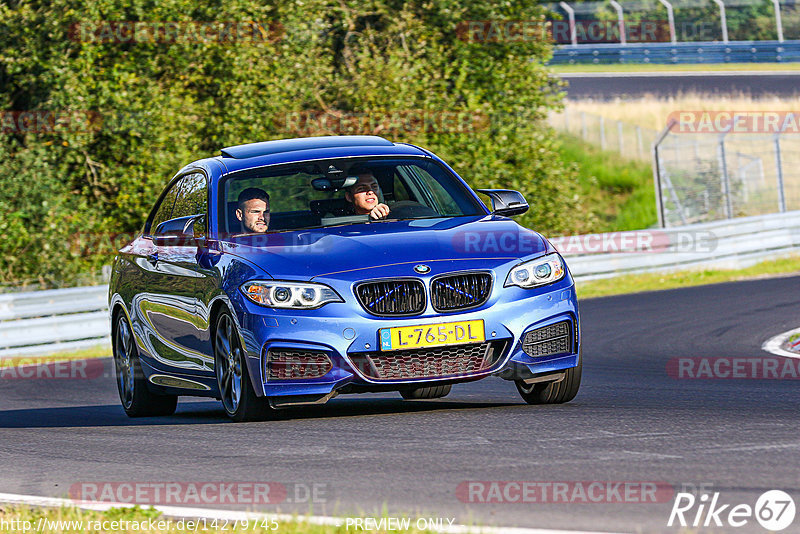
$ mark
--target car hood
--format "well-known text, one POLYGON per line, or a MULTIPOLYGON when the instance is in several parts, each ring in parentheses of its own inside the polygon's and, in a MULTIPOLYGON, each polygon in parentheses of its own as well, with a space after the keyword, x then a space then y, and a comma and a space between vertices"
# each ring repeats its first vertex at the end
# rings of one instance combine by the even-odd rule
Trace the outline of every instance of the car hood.
POLYGON ((461 268, 491 268, 514 259, 543 254, 553 249, 541 235, 523 227, 508 218, 491 216, 407 220, 369 223, 287 232, 233 237, 221 242, 223 252, 236 255, 257 265, 275 279, 304 280, 341 274, 346 278, 368 269, 412 263, 426 263, 433 273, 461 268))

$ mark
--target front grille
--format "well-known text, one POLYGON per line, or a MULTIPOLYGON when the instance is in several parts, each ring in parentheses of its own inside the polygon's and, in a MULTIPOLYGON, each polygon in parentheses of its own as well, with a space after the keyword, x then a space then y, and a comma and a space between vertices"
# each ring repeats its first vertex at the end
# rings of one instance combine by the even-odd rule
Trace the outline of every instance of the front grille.
POLYGON ((501 357, 504 342, 486 342, 481 343, 423 349, 351 354, 350 358, 363 374, 374 380, 400 380, 447 377, 468 376, 489 369, 501 357))
POLYGON ((487 300, 491 292, 492 278, 490 274, 482 272, 476 273, 465 273, 442 276, 434 279, 431 285, 431 299, 434 309, 439 312, 461 310, 479 306, 487 300))
POLYGON ((372 314, 383 316, 403 316, 419 314, 425 310, 426 304, 425 290, 421 281, 413 279, 400 280, 374 281, 361 283, 356 288, 355 292, 362 307, 372 314))
POLYGON ((523 349, 526 354, 533 357, 540 357, 572 352, 573 338, 569 321, 562 321, 551 325, 528 332, 523 341, 523 349))
POLYGON ((321 352, 307 351, 291 351, 287 350, 275 351, 270 350, 267 354, 267 380, 304 379, 322 377, 332 369, 332 363, 327 354, 321 352))

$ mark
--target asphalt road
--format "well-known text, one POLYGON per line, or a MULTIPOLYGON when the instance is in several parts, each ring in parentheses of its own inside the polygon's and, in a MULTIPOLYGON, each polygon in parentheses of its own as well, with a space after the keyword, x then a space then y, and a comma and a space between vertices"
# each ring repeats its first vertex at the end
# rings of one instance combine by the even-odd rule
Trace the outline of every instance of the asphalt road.
POLYGON ((717 96, 722 95, 744 95, 756 97, 776 96, 786 98, 800 96, 800 72, 789 72, 776 73, 764 72, 692 72, 664 74, 660 73, 608 73, 586 74, 564 74, 560 76, 569 82, 567 93, 569 99, 584 99, 591 98, 601 100, 649 95, 661 97, 675 96, 682 93, 698 93, 717 96))
MULTIPOLYGON (((0 492, 64 497, 73 484, 106 481, 129 482, 275 481, 288 485, 290 501, 316 483, 318 491, 314 514, 378 513, 385 504, 390 514, 403 513, 498 525, 634 532, 679 532, 678 528, 665 526, 672 506, 672 493, 657 503, 464 503, 456 494, 463 481, 655 481, 669 484, 675 490, 701 486, 720 493, 719 502, 755 504, 757 497, 769 488, 786 490, 800 504, 800 471, 798 467, 800 398, 797 380, 678 380, 667 375, 667 361, 677 357, 770 357, 759 349, 765 339, 800 324, 799 276, 589 300, 582 302, 585 365, 583 386, 576 400, 561 406, 529 406, 522 403, 512 383, 493 378, 456 387, 447 399, 408 402, 391 393, 341 397, 324 406, 291 410, 278 421, 230 424, 216 402, 183 400, 175 417, 130 420, 122 413, 112 378, 73 380, 0 379, 0 492)), ((713 532, 765 532, 752 518, 744 528, 715 528, 713 532)), ((308 504, 284 503, 259 509, 308 512, 308 504)), ((786 532, 800 531, 800 516, 786 532)))

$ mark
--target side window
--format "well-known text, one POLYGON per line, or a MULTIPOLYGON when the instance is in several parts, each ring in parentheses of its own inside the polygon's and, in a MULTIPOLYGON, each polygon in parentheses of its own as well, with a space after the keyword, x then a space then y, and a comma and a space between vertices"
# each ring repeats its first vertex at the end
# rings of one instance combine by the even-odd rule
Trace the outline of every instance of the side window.
POLYGON ((405 185, 402 180, 402 177, 395 173, 393 178, 394 200, 395 202, 411 200, 411 197, 405 185))
POLYGON ((156 209, 153 219, 148 229, 148 233, 153 234, 161 223, 172 218, 173 207, 174 207, 182 181, 180 180, 173 185, 168 191, 156 209))
POLYGON ((180 192, 175 203, 171 218, 173 219, 188 216, 207 213, 207 192, 206 181, 204 175, 200 173, 194 173, 185 176, 180 181, 181 185, 180 192))
POLYGON ((412 189, 419 185, 419 195, 417 200, 435 209, 443 216, 457 216, 462 213, 458 205, 448 191, 430 174, 424 169, 415 165, 399 166, 397 171, 402 175, 407 175, 412 189))

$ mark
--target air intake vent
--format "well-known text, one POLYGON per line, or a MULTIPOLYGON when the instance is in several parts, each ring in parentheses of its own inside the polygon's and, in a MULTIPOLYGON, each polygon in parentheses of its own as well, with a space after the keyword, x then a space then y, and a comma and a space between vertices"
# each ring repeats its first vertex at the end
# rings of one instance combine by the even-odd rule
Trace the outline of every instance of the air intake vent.
POLYGON ((425 309, 426 305, 425 289, 421 281, 414 279, 406 279, 402 280, 380 281, 365 282, 358 285, 355 290, 358 299, 363 308, 374 315, 385 316, 404 316, 421 314, 425 309))
POLYGON ((525 353, 532 357, 540 357, 573 352, 572 348, 573 344, 572 329, 569 321, 563 321, 551 325, 528 332, 523 341, 523 349, 525 353))
POLYGON ((434 279, 431 285, 431 301, 435 310, 441 312, 469 309, 483 304, 489 297, 492 285, 492 278, 489 273, 479 272, 475 273, 463 273, 441 276, 434 279))
POLYGON ((332 369, 332 363, 327 354, 321 352, 282 350, 270 350, 267 355, 267 380, 306 379, 322 377, 332 369))
POLYGON ((506 344, 503 340, 473 344, 386 352, 352 353, 348 356, 363 374, 374 380, 405 380, 439 378, 451 378, 466 377, 486 371, 498 362, 503 353, 506 344))

